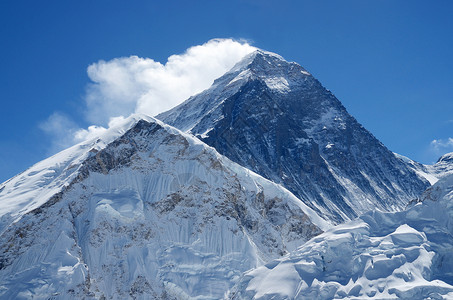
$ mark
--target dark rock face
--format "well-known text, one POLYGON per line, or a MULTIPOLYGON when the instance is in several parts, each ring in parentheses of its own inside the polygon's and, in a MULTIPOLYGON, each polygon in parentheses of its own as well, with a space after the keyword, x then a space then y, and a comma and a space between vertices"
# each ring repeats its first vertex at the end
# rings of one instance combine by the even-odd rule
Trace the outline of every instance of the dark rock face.
POLYGON ((408 202, 423 192, 429 184, 420 178, 351 116, 336 97, 300 66, 294 63, 289 63, 274 54, 258 51, 243 60, 231 71, 215 81, 212 87, 175 108, 158 116, 164 122, 192 133, 230 159, 287 188, 325 218, 339 223, 366 211, 377 208, 386 211, 392 211, 404 208, 408 202))

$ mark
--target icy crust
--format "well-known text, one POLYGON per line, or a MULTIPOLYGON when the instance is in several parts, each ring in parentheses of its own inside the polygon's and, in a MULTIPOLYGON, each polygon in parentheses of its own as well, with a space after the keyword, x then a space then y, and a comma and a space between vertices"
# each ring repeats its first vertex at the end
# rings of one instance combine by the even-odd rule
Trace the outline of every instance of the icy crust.
POLYGON ((294 250, 297 246, 330 226, 287 190, 235 164, 198 140, 158 121, 148 118, 135 122, 127 132, 81 162, 72 182, 51 201, 25 214, 16 222, 7 226, 0 236, 0 298, 11 299, 83 298, 110 299, 220 299, 230 289, 244 271, 254 268, 294 250))
POLYGON ((228 296, 232 299, 320 299, 368 299, 449 299, 453 297, 453 259, 451 255, 453 244, 453 174, 442 179, 424 193, 419 202, 405 211, 396 213, 369 212, 356 220, 335 227, 321 235, 314 238, 287 256, 245 273, 238 284, 228 296))
POLYGON ((137 122, 142 119, 151 120, 148 116, 136 114, 120 122, 96 138, 88 140, 67 149, 55 155, 36 164, 22 173, 1 184, 0 185, 0 234, 10 222, 16 221, 25 214, 39 207, 45 203, 53 196, 67 187, 70 183, 77 175, 82 162, 91 155, 102 149, 108 144, 123 134, 137 122))

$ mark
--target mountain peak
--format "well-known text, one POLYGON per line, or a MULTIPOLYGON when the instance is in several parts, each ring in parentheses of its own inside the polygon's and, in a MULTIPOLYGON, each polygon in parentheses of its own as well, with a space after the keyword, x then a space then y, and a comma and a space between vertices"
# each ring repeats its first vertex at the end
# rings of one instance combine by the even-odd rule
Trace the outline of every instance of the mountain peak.
POLYGON ((93 154, 97 153, 141 122, 154 123, 164 126, 162 122, 152 117, 142 114, 134 114, 126 118, 119 118, 112 122, 109 128, 93 136, 42 161, 37 163, 28 169, 5 182, 0 184, 0 218, 5 217, 0 224, 0 233, 9 221, 18 220, 24 215, 32 211, 47 202, 50 196, 58 193, 73 180, 78 176, 78 172, 84 161, 93 154))
POLYGON ((314 79, 309 72, 295 62, 288 62, 281 56, 277 54, 259 49, 249 54, 236 64, 232 69, 219 79, 214 82, 230 86, 241 86, 253 80, 262 81, 273 92, 285 94, 295 89, 300 89, 307 85, 307 79, 313 80, 314 79))
POLYGON ((259 49, 257 50, 247 55, 232 68, 227 74, 239 72, 250 71, 258 77, 267 77, 271 75, 274 76, 276 72, 279 75, 283 75, 293 69, 297 69, 299 71, 304 75, 312 75, 302 67, 294 62, 290 62, 286 61, 283 57, 275 53, 259 49))
POLYGON ((190 132, 232 160, 275 182, 282 184, 312 208, 328 219, 338 222, 354 218, 361 213, 376 208, 386 211, 394 211, 404 208, 408 201, 424 190, 428 183, 419 178, 412 172, 349 114, 339 100, 308 72, 296 63, 287 61, 277 54, 258 50, 243 58, 233 69, 215 81, 211 87, 169 111, 161 114, 157 118, 183 131, 190 132))
MULTIPOLYGON (((272 93, 283 95, 293 91, 300 91, 309 88, 314 85, 320 85, 313 76, 297 63, 287 61, 281 56, 277 54, 263 50, 259 49, 247 55, 222 76, 216 79, 210 88, 198 94, 191 97, 184 102, 172 109, 156 116, 157 119, 162 120, 169 124, 174 124, 178 123, 178 129, 184 131, 188 131, 207 114, 214 111, 221 106, 223 101, 237 93, 249 83, 253 81, 272 93)), ((217 115, 213 118, 221 118, 221 115, 217 115)))
POLYGON ((443 155, 438 159, 437 163, 452 163, 453 161, 453 152, 449 153, 443 155))
POLYGON ((266 51, 264 50, 258 49, 253 52, 250 53, 240 60, 230 71, 230 72, 234 72, 245 68, 249 68, 251 64, 258 64, 266 62, 271 63, 288 63, 283 57, 275 53, 266 51))
POLYGON ((157 120, 143 115, 134 115, 129 118, 118 120, 106 133, 110 137, 123 132, 104 146, 106 134, 82 143, 36 165, 8 183, 5 189, 0 184, 0 214, 0 299, 10 299, 64 295, 70 298, 147 299, 220 299, 245 271, 263 264, 269 260, 280 257, 331 226, 286 189, 232 162, 199 140, 157 120))

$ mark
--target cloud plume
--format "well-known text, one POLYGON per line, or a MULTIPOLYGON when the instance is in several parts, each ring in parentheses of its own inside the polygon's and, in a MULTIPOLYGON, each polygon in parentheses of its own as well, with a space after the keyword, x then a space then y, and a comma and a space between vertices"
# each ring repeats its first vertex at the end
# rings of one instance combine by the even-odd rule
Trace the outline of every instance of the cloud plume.
POLYGON ((100 125, 106 125, 111 117, 126 116, 132 113, 142 113, 153 116, 172 108, 191 96, 209 87, 213 81, 227 71, 244 56, 256 49, 248 44, 230 39, 213 39, 202 45, 191 47, 184 54, 170 56, 165 64, 157 62, 150 58, 142 58, 135 56, 116 58, 109 61, 100 61, 88 66, 88 75, 92 82, 88 87, 86 96, 87 118, 90 122, 100 125))
POLYGON ((243 57, 256 49, 247 42, 230 39, 213 39, 204 44, 188 48, 184 53, 170 56, 165 64, 161 63, 150 58, 143 58, 135 56, 117 58, 107 61, 102 60, 92 64, 88 67, 87 72, 91 82, 87 85, 85 100, 85 119, 92 125, 85 129, 78 127, 75 121, 60 113, 54 113, 45 122, 41 123, 40 128, 54 139, 52 150, 59 150, 94 136, 106 130, 112 123, 133 113, 142 113, 147 115, 154 116, 179 104, 191 96, 202 91, 210 86, 214 80, 230 69, 243 57))

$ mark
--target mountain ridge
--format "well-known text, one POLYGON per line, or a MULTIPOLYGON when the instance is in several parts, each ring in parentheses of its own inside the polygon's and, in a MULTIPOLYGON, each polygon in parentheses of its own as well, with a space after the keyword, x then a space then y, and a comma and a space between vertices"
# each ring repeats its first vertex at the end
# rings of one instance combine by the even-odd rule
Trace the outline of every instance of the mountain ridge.
POLYGON ((450 153, 447 153, 443 155, 438 159, 436 163, 430 165, 417 162, 407 157, 398 154, 394 154, 398 157, 397 158, 401 160, 405 163, 421 177, 422 177, 429 181, 431 185, 435 184, 441 178, 453 173, 453 152, 450 153))
MULTIPOLYGON (((127 122, 125 127, 117 128, 120 135, 98 150, 90 151, 93 140, 80 145, 89 145, 80 153, 80 146, 71 149, 84 158, 74 168, 69 161, 64 166, 78 173, 68 175, 65 186, 46 199, 42 198, 38 207, 30 200, 31 205, 16 208, 13 221, 6 213, 2 218, 5 228, 0 234, 0 298, 46 298, 50 295, 59 298, 109 298, 114 299, 137 298, 179 298, 217 299, 222 297, 243 272, 289 252, 302 242, 330 227, 327 223, 286 189, 261 177, 225 158, 197 139, 155 119, 133 116, 127 122)), ((17 189, 26 182, 18 182, 17 189)), ((29 176, 30 170, 21 175, 29 176)), ((48 173, 43 170, 42 177, 48 173)))
POLYGON ((340 101, 306 70, 297 64, 287 62, 280 56, 257 51, 246 57, 222 77, 218 78, 210 88, 190 98, 178 106, 157 116, 161 120, 184 131, 191 133, 237 163, 265 177, 286 187, 322 216, 337 223, 354 218, 370 209, 376 208, 389 211, 401 210, 411 200, 419 195, 429 184, 425 179, 418 176, 350 115, 340 101))

